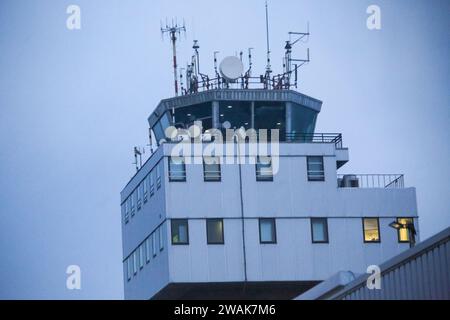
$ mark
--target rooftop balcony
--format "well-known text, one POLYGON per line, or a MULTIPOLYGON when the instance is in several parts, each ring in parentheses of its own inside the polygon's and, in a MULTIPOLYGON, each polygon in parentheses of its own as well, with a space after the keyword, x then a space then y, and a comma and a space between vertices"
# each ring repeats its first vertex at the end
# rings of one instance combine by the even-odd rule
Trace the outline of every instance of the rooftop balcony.
POLYGON ((404 188, 404 178, 403 174, 339 174, 337 181, 338 188, 404 188))

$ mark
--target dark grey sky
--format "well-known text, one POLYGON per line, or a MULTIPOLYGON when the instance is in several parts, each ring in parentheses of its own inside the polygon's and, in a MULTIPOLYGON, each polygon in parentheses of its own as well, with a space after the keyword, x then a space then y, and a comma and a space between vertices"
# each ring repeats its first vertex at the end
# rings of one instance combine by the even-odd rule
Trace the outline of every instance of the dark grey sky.
MULTIPOLYGON (((0 4, 0 244, 0 298, 119 298, 123 297, 119 191, 133 173, 132 146, 147 144, 147 118, 159 100, 172 95, 171 53, 168 41, 162 42, 159 31, 161 19, 174 17, 185 18, 188 31, 179 48, 179 59, 184 65, 191 54, 192 38, 199 38, 203 71, 212 72, 212 51, 219 50, 222 57, 254 46, 255 68, 262 72, 265 58, 264 5, 263 0, 193 1, 85 1, 33 1, 3 0, 0 4), (80 265, 82 273, 82 291, 67 291, 65 268, 71 264, 80 265), (71 4, 80 5, 82 14, 82 29, 74 32, 66 29, 66 7, 71 4)), ((362 0, 280 1, 270 1, 270 31, 273 66, 279 70, 287 31, 303 30, 309 20, 312 34, 309 43, 312 62, 302 70, 300 91, 325 102, 316 127, 318 132, 342 132, 345 145, 349 147, 351 160, 341 171, 361 173, 404 173, 407 186, 416 186, 422 240, 450 225, 450 142, 449 53, 450 1, 362 0), (366 7, 371 4, 380 5, 382 17, 382 30, 370 32, 366 27, 366 7)), ((295 51, 301 57, 305 47, 300 46, 295 51)))

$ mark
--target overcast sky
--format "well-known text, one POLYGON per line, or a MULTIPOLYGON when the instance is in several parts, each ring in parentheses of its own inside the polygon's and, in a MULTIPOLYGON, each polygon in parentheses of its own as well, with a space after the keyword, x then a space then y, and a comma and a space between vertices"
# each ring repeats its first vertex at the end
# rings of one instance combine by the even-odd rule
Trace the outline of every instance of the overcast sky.
MULTIPOLYGON (((173 96, 170 42, 160 40, 160 20, 175 17, 186 20, 187 36, 181 39, 178 52, 180 64, 185 64, 191 53, 192 39, 199 39, 203 72, 212 72, 214 50, 220 51, 220 58, 253 47, 256 73, 263 73, 265 54, 264 2, 260 0, 194 1, 136 1, 103 0, 41 1, 1 0, 0 6, 0 298, 106 298, 123 298, 119 192, 134 172, 132 152, 133 145, 147 145, 147 118, 161 98, 173 96), (66 290, 66 267, 72 264, 80 265, 82 272, 82 290, 66 290), (81 7, 81 30, 66 29, 66 9, 71 3, 81 7)), ((345 146, 350 148, 350 162, 340 171, 360 173, 404 173, 406 186, 416 186, 422 240, 450 225, 450 129, 450 62, 450 2, 434 0, 412 1, 402 0, 282 1, 270 1, 270 33, 273 67, 280 72, 284 43, 288 31, 303 31, 309 20, 311 36, 307 45, 311 51, 311 63, 302 69, 300 91, 324 101, 316 132, 342 132, 345 146), (372 3, 381 7, 382 30, 371 31, 366 28, 367 8, 372 3)), ((294 51, 299 58, 305 54, 306 45, 300 45, 294 51)))

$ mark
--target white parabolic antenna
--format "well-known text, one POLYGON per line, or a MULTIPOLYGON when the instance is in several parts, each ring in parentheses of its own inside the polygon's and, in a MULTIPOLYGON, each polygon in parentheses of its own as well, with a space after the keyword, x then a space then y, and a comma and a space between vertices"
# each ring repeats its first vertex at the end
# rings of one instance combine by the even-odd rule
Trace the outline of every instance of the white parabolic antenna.
POLYGON ((234 81, 237 79, 242 75, 244 67, 242 61, 238 58, 234 56, 229 56, 224 58, 221 62, 219 66, 219 70, 222 76, 228 81, 234 81))

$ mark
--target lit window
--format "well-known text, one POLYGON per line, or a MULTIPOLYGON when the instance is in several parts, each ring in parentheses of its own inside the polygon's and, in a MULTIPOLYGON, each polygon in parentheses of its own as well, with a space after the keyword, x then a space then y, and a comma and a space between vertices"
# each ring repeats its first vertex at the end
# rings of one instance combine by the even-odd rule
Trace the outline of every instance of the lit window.
POLYGON ((151 237, 148 237, 145 242, 146 244, 146 263, 149 263, 151 258, 151 251, 150 253, 151 247, 151 237))
POLYGON ((169 157, 169 181, 174 182, 181 182, 186 181, 186 171, 185 162, 183 157, 176 157, 171 156, 173 157, 169 157))
POLYGON ((172 244, 187 244, 189 243, 188 232, 188 220, 186 219, 174 219, 172 220, 171 221, 171 230, 172 244))
POLYGON ((156 233, 155 231, 152 235, 152 252, 154 258, 157 254, 157 246, 156 233))
POLYGON ((134 275, 136 275, 138 270, 138 252, 136 249, 133 254, 133 271, 134 275))
POLYGON ((221 181, 221 177, 220 158, 218 157, 209 157, 209 156, 203 158, 204 180, 205 181, 221 181))
POLYGON ((325 181, 323 156, 308 156, 307 159, 307 169, 308 181, 325 181))
POLYGON ((413 224, 413 218, 397 218, 397 221, 398 223, 403 225, 404 227, 399 228, 398 231, 398 242, 405 242, 409 243, 410 241, 410 237, 409 230, 406 225, 413 224))
POLYGON ((256 180, 259 181, 273 181, 273 177, 272 164, 271 157, 267 156, 259 156, 257 157, 256 168, 256 180))
POLYGON ((379 222, 378 218, 363 218, 364 243, 365 242, 380 242, 379 222))
POLYGON ((311 218, 311 224, 312 242, 315 243, 328 243, 328 232, 327 219, 325 218, 311 218))
POLYGON ((159 234, 159 249, 161 252, 164 248, 164 235, 162 226, 160 226, 158 230, 159 234))
POLYGON ((259 223, 260 243, 276 243, 276 228, 275 219, 271 218, 262 218, 259 219, 259 223))
POLYGON ((223 219, 207 219, 206 221, 207 233, 207 243, 210 244, 224 244, 224 236, 223 219))

